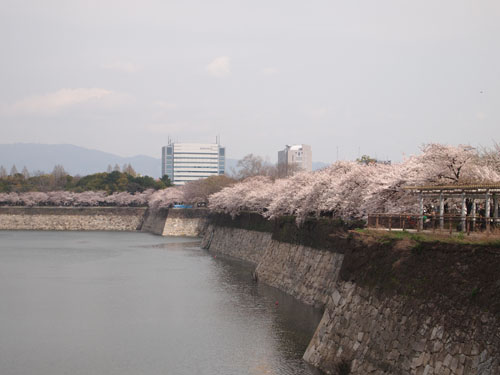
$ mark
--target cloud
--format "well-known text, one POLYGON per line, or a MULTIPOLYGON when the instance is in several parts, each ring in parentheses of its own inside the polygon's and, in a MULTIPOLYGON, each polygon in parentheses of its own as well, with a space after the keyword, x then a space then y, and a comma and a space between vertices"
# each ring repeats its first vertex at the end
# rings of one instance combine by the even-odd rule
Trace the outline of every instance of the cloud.
POLYGON ((176 109, 179 106, 175 103, 159 100, 158 101, 154 101, 153 104, 154 107, 163 109, 168 110, 176 109))
POLYGON ((274 75, 278 73, 278 70, 276 68, 270 67, 266 67, 261 70, 261 74, 268 76, 270 76, 274 75))
POLYGON ((158 132, 158 124, 163 124, 160 126, 164 126, 164 121, 171 122, 172 112, 179 106, 175 103, 161 100, 157 100, 152 103, 153 110, 151 115, 151 119, 155 124, 149 128, 147 128, 153 132, 158 132))
POLYGON ((311 107, 307 109, 306 112, 309 116, 316 119, 320 119, 326 117, 326 116, 328 113, 328 108, 326 107, 311 107))
POLYGON ((145 126, 146 130, 150 132, 150 133, 164 135, 171 135, 182 131, 186 129, 186 124, 180 123, 167 123, 169 124, 161 123, 152 123, 154 124, 149 124, 145 126))
POLYGON ((140 66, 131 62, 121 61, 111 63, 102 65, 103 70, 104 69, 117 71, 129 73, 134 73, 142 69, 141 68, 140 66))
POLYGON ((206 69, 209 74, 213 76, 218 77, 228 76, 231 72, 230 65, 230 61, 229 57, 225 56, 221 56, 214 59, 211 63, 206 66, 206 69))
POLYGON ((486 114, 482 112, 478 112, 477 114, 476 112, 476 119, 480 120, 484 120, 488 117, 487 116, 486 114))
POLYGON ((205 124, 201 123, 192 123, 184 121, 178 121, 166 122, 157 121, 157 122, 153 120, 151 123, 144 125, 144 129, 148 132, 152 134, 161 135, 170 135, 172 136, 182 134, 185 138, 186 141, 197 139, 200 135, 205 136, 206 134, 213 135, 212 129, 205 124))
POLYGON ((16 102, 11 105, 6 107, 7 113, 15 115, 20 114, 48 115, 57 113, 68 108, 87 103, 97 102, 99 103, 106 102, 105 104, 117 105, 126 96, 115 92, 101 88, 79 88, 71 89, 65 88, 57 91, 45 94, 31 96, 16 102))

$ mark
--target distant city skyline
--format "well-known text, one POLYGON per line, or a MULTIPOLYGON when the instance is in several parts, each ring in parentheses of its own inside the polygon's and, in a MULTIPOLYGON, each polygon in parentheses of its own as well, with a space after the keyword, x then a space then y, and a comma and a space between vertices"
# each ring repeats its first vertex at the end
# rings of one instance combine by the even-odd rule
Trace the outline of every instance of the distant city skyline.
POLYGON ((2 46, 0 65, 0 126, 2 143, 35 142, 57 144, 66 143, 126 156, 143 155, 160 158, 159 152, 169 136, 179 142, 212 142, 216 133, 227 148, 227 157, 238 159, 252 152, 276 163, 276 152, 286 143, 304 143, 313 146, 315 160, 332 162, 338 159, 353 160, 363 154, 398 162, 406 155, 416 154, 423 143, 435 142, 454 145, 490 146, 493 140, 499 141, 500 105, 500 3, 495 0, 457 2, 453 0, 406 2, 391 0, 353 2, 316 0, 309 2, 265 1, 237 2, 188 0, 160 2, 153 0, 136 1, 52 0, 42 2, 4 0, 0 11, 0 42, 2 46))

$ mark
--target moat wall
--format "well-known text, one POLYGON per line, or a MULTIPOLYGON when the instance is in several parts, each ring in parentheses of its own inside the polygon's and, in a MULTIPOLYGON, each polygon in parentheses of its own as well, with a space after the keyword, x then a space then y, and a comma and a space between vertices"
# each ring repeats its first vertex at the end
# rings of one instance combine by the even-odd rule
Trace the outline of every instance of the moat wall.
POLYGON ((148 210, 145 214, 144 219, 144 223, 141 230, 143 231, 165 236, 181 236, 198 237, 202 235, 206 227, 206 219, 208 215, 208 211, 205 209, 159 209, 161 210, 152 211, 148 210))
POLYGON ((165 209, 152 211, 144 207, 0 207, 0 230, 75 230, 132 231, 139 230, 165 236, 199 236, 205 230, 207 211, 203 209, 165 209))
POLYGON ((255 273, 258 280, 287 292, 303 302, 324 309, 324 315, 304 355, 304 359, 329 374, 500 374, 500 279, 497 274, 500 267, 500 252, 498 248, 456 244, 430 243, 416 244, 405 241, 386 241, 347 231, 346 226, 334 221, 323 221, 306 223, 300 228, 294 227, 289 219, 272 222, 260 222, 258 218, 246 215, 233 220, 219 215, 211 219, 202 244, 210 251, 250 261, 256 265, 255 273))
POLYGON ((134 231, 141 228, 146 208, 137 207, 0 207, 0 230, 87 230, 120 231, 134 231))
POLYGON ((436 311, 437 305, 431 300, 417 300, 399 295, 388 297, 381 297, 375 292, 351 282, 339 281, 317 329, 304 355, 306 361, 330 373, 334 373, 341 363, 349 364, 351 373, 358 374, 500 374, 499 355, 498 317, 490 313, 478 310, 474 311, 458 306, 452 311, 436 311))

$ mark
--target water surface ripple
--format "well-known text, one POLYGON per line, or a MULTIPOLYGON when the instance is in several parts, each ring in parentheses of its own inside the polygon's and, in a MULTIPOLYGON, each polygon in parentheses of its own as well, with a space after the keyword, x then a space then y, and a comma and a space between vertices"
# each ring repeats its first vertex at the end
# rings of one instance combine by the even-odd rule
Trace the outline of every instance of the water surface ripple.
POLYGON ((300 359, 320 318, 319 312, 303 305, 273 288, 254 283, 251 278, 251 267, 246 263, 212 256, 200 248, 198 240, 187 238, 166 238, 143 233, 95 232, 56 232, 0 231, 0 374, 4 375, 163 374, 182 375, 205 374, 209 375, 314 374, 319 373, 300 359))

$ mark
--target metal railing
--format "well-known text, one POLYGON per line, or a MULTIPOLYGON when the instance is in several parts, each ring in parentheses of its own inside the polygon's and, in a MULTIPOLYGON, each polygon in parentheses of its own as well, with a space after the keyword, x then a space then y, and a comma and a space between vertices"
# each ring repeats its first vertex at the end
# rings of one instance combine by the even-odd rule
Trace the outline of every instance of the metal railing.
POLYGON ((407 214, 373 213, 368 215, 367 228, 382 228, 390 230, 426 230, 446 232, 465 232, 469 234, 472 232, 487 232, 500 230, 500 218, 487 218, 483 216, 465 216, 450 214, 441 215, 437 214, 429 214, 423 215, 407 214))

